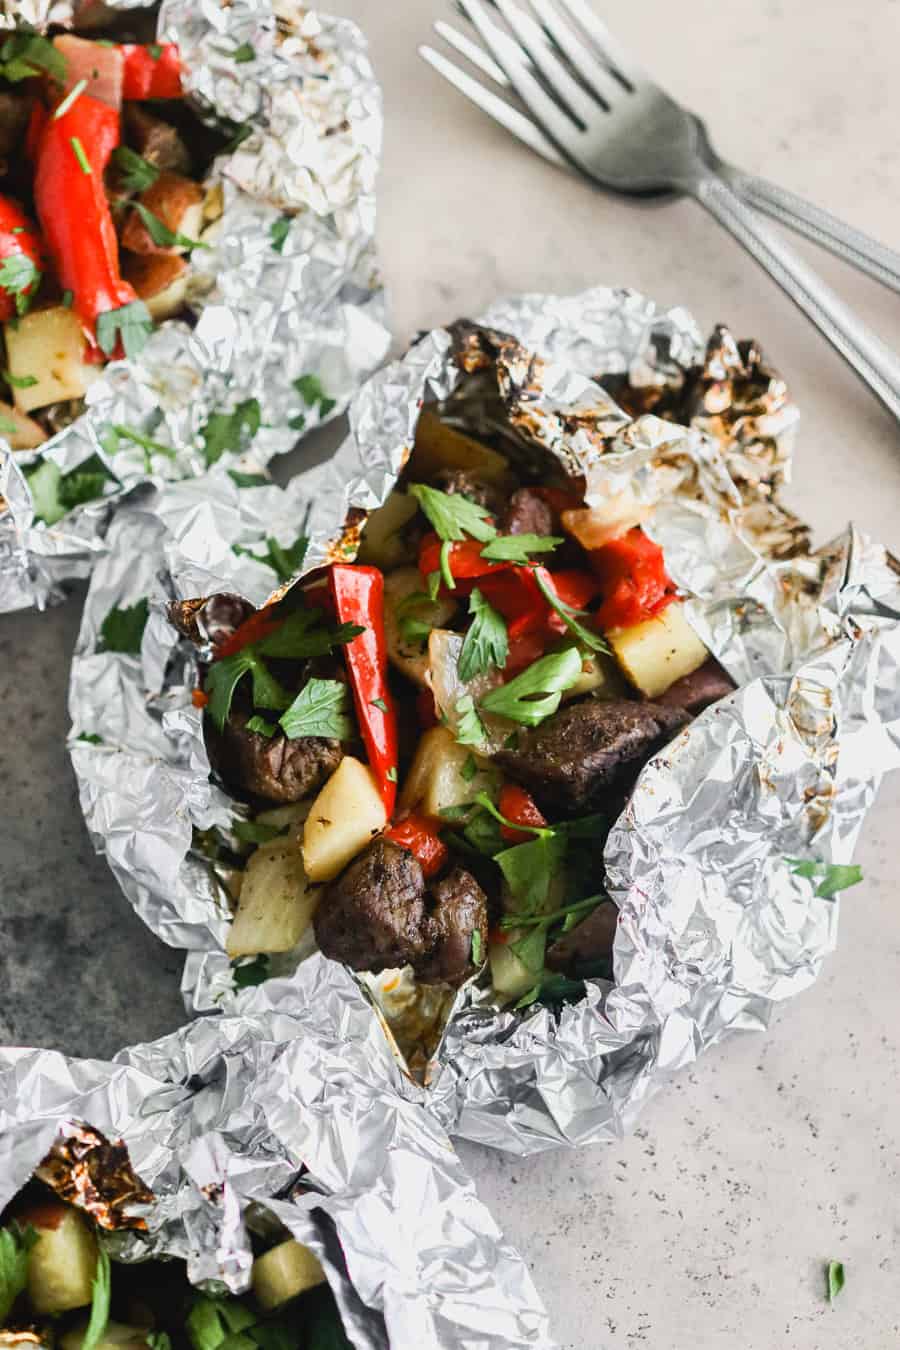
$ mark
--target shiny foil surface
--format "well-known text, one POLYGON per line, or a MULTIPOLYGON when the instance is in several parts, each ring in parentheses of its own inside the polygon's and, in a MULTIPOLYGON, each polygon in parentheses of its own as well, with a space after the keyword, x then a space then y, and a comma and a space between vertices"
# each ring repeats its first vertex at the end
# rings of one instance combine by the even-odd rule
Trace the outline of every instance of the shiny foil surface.
MULTIPOLYGON (((112 362, 87 392, 85 413, 36 451, 12 453, 0 442, 0 612, 51 603, 64 579, 87 576, 103 551, 112 513, 134 485, 200 476, 208 469, 202 433, 210 418, 256 399, 262 425, 244 450, 226 450, 219 461, 239 473, 260 473, 273 455, 292 449, 304 432, 341 411, 366 377, 383 359, 390 344, 374 245, 375 185, 382 135, 381 97, 360 31, 350 22, 306 9, 287 0, 163 0, 158 17, 158 39, 179 44, 186 97, 201 119, 246 136, 236 148, 215 158, 203 186, 220 201, 221 215, 203 234, 210 248, 194 250, 188 305, 192 321, 174 318, 157 326, 137 360, 112 362), (111 474, 101 498, 73 508, 51 528, 39 518, 23 471, 49 459, 66 474, 96 456, 111 474), (122 436, 110 442, 109 427, 126 426, 164 448, 144 448, 122 436), (291 222, 282 240, 270 230, 285 217, 291 222)), ((7 13, 39 25, 73 22, 71 5, 24 0, 7 13)), ((141 8, 114 0, 109 8, 141 8)))
POLYGON ((441 1127, 414 1102, 377 1023, 347 975, 321 989, 318 957, 293 984, 275 981, 252 993, 240 1017, 203 1018, 158 1041, 122 1050, 113 1062, 69 1059, 52 1050, 0 1049, 0 1207, 8 1203, 53 1147, 48 1178, 69 1199, 91 1212, 108 1231, 102 1238, 115 1258, 134 1261, 157 1255, 185 1258, 192 1283, 214 1281, 236 1293, 248 1289, 252 1259, 249 1230, 265 1233, 272 1215, 320 1257, 349 1336, 357 1350, 503 1350, 507 1346, 553 1350, 544 1310, 524 1264, 481 1203, 441 1127), (84 1157, 94 1157, 89 1193, 67 1190, 63 1174, 84 1157), (121 1139, 134 1171, 124 1183, 121 1139), (154 1193, 149 1203, 133 1175, 154 1193))
MULTIPOLYGON (((132 905, 164 940, 187 951, 183 987, 190 1007, 201 1012, 243 1007, 222 943, 230 915, 211 868, 191 841, 244 810, 209 780, 199 714, 189 703, 196 662, 164 618, 165 601, 236 588, 258 604, 275 584, 274 573, 232 548, 299 525, 311 536, 307 567, 353 548, 361 512, 382 502, 411 448, 421 399, 444 401, 445 413, 472 431, 513 432, 517 453, 555 456, 587 480, 587 497, 626 482, 655 511, 647 528, 664 548, 668 570, 684 593, 690 621, 741 688, 697 719, 646 766, 604 849, 609 888, 620 910, 612 984, 593 979, 577 1004, 497 1012, 485 976, 459 991, 427 1077, 426 1101, 448 1131, 520 1154, 616 1137, 669 1075, 733 1030, 763 1027, 773 1004, 807 987, 836 943, 838 903, 816 897, 813 882, 792 874, 787 858, 846 863, 882 773, 897 765, 900 746, 900 590, 896 565, 880 546, 854 529, 816 554, 809 551, 805 527, 777 503, 798 415, 783 384, 756 348, 717 328, 707 345, 684 310, 662 311, 635 293, 600 288, 575 297, 524 296, 501 302, 482 321, 427 333, 404 358, 374 375, 351 406, 351 434, 332 461, 296 478, 288 489, 239 489, 224 475, 212 479, 201 505, 196 484, 172 484, 139 509, 120 511, 92 583, 71 676, 72 752, 87 823, 132 905), (110 609, 146 598, 151 606, 139 657, 104 652, 99 630, 110 609)), ((309 937, 296 951, 273 959, 274 974, 304 976, 309 937)), ((347 989, 343 970, 322 962, 319 988, 347 989)), ((389 1019, 404 1012, 383 999, 389 1019)))

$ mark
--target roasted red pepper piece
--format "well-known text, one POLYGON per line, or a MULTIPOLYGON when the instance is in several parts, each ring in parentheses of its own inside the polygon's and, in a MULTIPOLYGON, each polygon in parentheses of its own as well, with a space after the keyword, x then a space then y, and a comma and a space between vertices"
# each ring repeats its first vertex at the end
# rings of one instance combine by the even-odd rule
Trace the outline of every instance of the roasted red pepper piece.
POLYGON ((343 647, 359 725, 371 768, 376 775, 388 817, 392 815, 397 792, 398 738, 396 713, 387 681, 387 651, 384 622, 384 584, 382 572, 374 567, 349 564, 333 564, 330 569, 330 583, 338 622, 360 625, 365 630, 343 647))
POLYGON ((104 190, 103 172, 120 138, 119 114, 113 109, 83 92, 60 117, 50 117, 39 140, 34 186, 35 203, 40 224, 62 288, 72 291, 74 308, 92 337, 98 315, 136 301, 136 293, 120 276, 117 238, 104 190), (79 148, 84 156, 89 172, 80 161, 79 148))
POLYGON ((125 58, 122 94, 124 100, 178 99, 183 97, 181 78, 181 64, 177 44, 170 43, 147 46, 136 44, 121 44, 120 48, 125 58))
MULTIPOLYGON (((481 557, 482 543, 473 538, 450 543, 449 556, 449 569, 455 580, 463 583, 459 590, 465 595, 471 587, 465 584, 487 575, 508 570, 512 564, 491 562, 481 557)), ((420 544, 418 566, 424 581, 432 573, 440 570, 442 542, 436 533, 427 533, 420 544)))
POLYGON ((603 602, 595 616, 597 623, 604 629, 632 626, 657 614, 675 598, 675 586, 666 571, 662 549, 638 527, 634 527, 619 538, 590 553, 591 566, 601 583, 603 602))
POLYGON ((413 812, 385 831, 386 837, 402 848, 412 853, 419 863, 426 878, 432 877, 441 871, 448 859, 449 851, 446 845, 439 836, 437 826, 426 817, 413 812))
MULTIPOLYGON (((497 809, 512 825, 535 828, 544 828, 548 823, 529 793, 523 788, 515 784, 506 784, 501 790, 497 809)), ((503 824, 500 831, 503 838, 513 844, 522 843, 533 837, 527 830, 513 828, 503 824)))
MULTIPOLYGON (((29 259, 40 274, 46 269, 46 261, 41 241, 35 226, 14 202, 0 195, 0 266, 9 258, 29 259)), ((26 286, 7 289, 0 282, 0 322, 12 319, 33 296, 35 283, 26 286)), ((37 284, 41 281, 38 275, 37 284)))
POLYGON ((536 578, 537 573, 548 589, 559 599, 572 608, 582 611, 600 588, 597 578, 586 572, 571 570, 552 573, 543 567, 530 567, 515 565, 500 576, 485 577, 478 582, 479 588, 489 601, 506 619, 511 643, 534 633, 543 633, 547 639, 554 635, 563 635, 567 630, 564 620, 548 603, 538 586, 536 578))
POLYGON ((32 162, 36 157, 40 139, 49 116, 47 107, 36 97, 32 103, 28 125, 25 136, 25 155, 32 162))
POLYGON ((234 655, 246 647, 256 643, 278 630, 284 622, 284 618, 275 618, 267 607, 253 613, 226 638, 215 646, 214 657, 220 659, 234 655))

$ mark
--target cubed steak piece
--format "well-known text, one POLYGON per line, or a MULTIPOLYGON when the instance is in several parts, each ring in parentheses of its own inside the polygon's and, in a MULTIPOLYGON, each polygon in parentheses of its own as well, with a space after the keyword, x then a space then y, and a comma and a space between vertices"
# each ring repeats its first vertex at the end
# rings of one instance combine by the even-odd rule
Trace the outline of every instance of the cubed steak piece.
POLYGON ((707 707, 734 692, 735 684, 715 659, 711 658, 703 666, 673 683, 656 701, 663 706, 680 708, 692 716, 696 716, 707 707))
POLYGON ((206 744, 211 765, 227 784, 274 803, 291 803, 300 801, 318 790, 335 770, 344 755, 340 741, 332 738, 304 737, 290 740, 280 731, 271 737, 248 730, 249 713, 233 710, 221 733, 209 718, 205 723, 206 744))
POLYGON ((431 890, 434 906, 431 916, 432 930, 436 939, 433 947, 416 966, 417 978, 425 984, 441 983, 458 984, 475 970, 472 954, 473 936, 477 931, 480 938, 479 950, 486 955, 488 936, 488 908, 485 893, 471 874, 463 868, 455 867, 447 875, 433 883, 431 890))
POLYGON ((442 469, 433 477, 433 486, 450 495, 459 494, 483 507, 494 515, 498 514, 502 507, 502 496, 497 487, 487 482, 472 471, 459 469, 442 469))
POLYGON ((521 488, 514 492, 502 515, 500 526, 502 534, 517 535, 530 533, 540 536, 548 536, 554 534, 554 514, 551 506, 530 488, 521 488))

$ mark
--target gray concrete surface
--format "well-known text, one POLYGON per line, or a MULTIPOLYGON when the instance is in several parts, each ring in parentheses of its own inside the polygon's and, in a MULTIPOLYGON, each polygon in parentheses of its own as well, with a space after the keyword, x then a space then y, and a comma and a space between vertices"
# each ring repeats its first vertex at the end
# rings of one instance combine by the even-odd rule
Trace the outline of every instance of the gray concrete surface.
MULTIPOLYGON (((900 914, 897 895, 900 782, 892 782, 873 811, 859 854, 867 880, 844 901, 840 949, 813 990, 780 1011, 767 1038, 747 1037, 712 1053, 652 1104, 635 1136, 614 1146, 519 1161, 466 1146, 462 1150, 488 1204, 529 1260, 566 1350, 885 1350, 900 1344, 900 1222, 897 1179, 900 914), (848 1285, 833 1309, 823 1301, 824 1262, 844 1260, 848 1285)), ((365 23, 386 92, 387 140, 380 194, 380 232, 398 336, 481 307, 497 294, 523 289, 574 290, 596 282, 633 285, 663 301, 688 305, 706 326, 719 319, 762 340, 788 378, 804 413, 792 500, 824 537, 851 517, 896 546, 900 513, 900 431, 806 323, 717 227, 688 202, 646 211, 590 192, 522 152, 442 84, 414 57, 434 18, 451 13, 448 0, 332 0, 332 7, 365 23)), ((152 939, 128 910, 85 836, 63 747, 67 665, 78 622, 78 595, 53 613, 0 618, 0 783, 0 1035, 7 1041, 59 1046, 80 1054, 108 1054, 125 1041, 157 1035, 181 1021, 177 957, 152 939)), ((693 0, 682 6, 607 0, 605 16, 650 67, 708 118, 721 149, 740 164, 805 193, 862 227, 900 246, 900 81, 900 3, 878 0, 852 8, 833 0, 769 0, 752 7, 693 0)), ((895 347, 900 348, 899 298, 805 246, 801 249, 895 347)))

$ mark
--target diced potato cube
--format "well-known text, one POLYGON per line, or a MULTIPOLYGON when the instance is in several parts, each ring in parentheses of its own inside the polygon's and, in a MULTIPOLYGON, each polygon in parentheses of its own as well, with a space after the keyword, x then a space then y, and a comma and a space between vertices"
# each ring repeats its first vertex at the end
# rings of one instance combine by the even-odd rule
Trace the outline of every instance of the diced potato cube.
POLYGON ((417 500, 398 490, 394 490, 383 505, 370 514, 367 518, 358 556, 359 563, 377 566, 384 571, 399 567, 409 560, 409 552, 403 537, 403 531, 418 509, 417 500))
POLYGON ((584 508, 565 510, 560 514, 563 527, 588 551, 599 548, 624 534, 630 529, 646 520, 651 513, 650 507, 640 503, 635 496, 630 487, 617 494, 609 496, 603 503, 584 508))
POLYGON ((157 323, 176 315, 184 306, 191 268, 184 258, 171 254, 147 253, 124 255, 122 265, 124 277, 133 287, 139 298, 144 301, 151 316, 157 323))
POLYGON ((97 1264, 97 1244, 95 1234, 79 1211, 60 1202, 46 1201, 18 1216, 22 1225, 31 1225, 37 1233, 37 1240, 30 1253, 28 1265, 28 1296, 32 1307, 37 1314, 56 1314, 89 1304, 92 1299, 92 1286, 97 1264))
POLYGON ((254 1260, 251 1275, 253 1291, 262 1308, 268 1312, 303 1292, 325 1282, 325 1275, 320 1263, 313 1252, 295 1240, 286 1240, 254 1260))
MULTIPOLYGON (((169 232, 179 233, 192 240, 196 240, 203 226, 203 189, 194 180, 163 170, 152 185, 139 194, 137 199, 169 232)), ((182 253, 187 251, 188 245, 156 243, 150 230, 137 211, 132 210, 128 215, 121 233, 121 244, 125 248, 137 254, 182 253)))
POLYGON ((504 456, 441 421, 434 411, 424 409, 417 424, 415 443, 408 471, 410 481, 428 480, 441 469, 470 470, 482 478, 501 487, 511 486, 511 476, 508 462, 504 456))
POLYGON ((46 433, 38 423, 4 402, 0 402, 0 434, 8 443, 12 451, 36 448, 47 439, 46 433))
POLYGON ((249 859, 243 877, 236 914, 228 934, 226 949, 229 958, 292 950, 311 922, 320 894, 310 886, 296 841, 286 838, 279 838, 259 846, 249 859))
POLYGON ((35 380, 26 387, 16 387, 13 394, 15 405, 20 412, 26 413, 53 403, 82 397, 90 384, 100 373, 100 367, 85 362, 86 342, 78 316, 70 308, 55 306, 50 308, 32 311, 18 319, 15 326, 11 323, 4 324, 4 332, 9 373, 18 381, 35 380))
POLYGON ((385 637, 390 660, 406 677, 425 688, 430 665, 427 644, 404 635, 404 620, 409 619, 422 623, 432 630, 444 627, 456 610, 457 602, 452 599, 439 599, 434 602, 425 599, 413 604, 404 603, 414 594, 423 592, 422 577, 416 567, 405 567, 390 573, 385 577, 385 637))
MULTIPOLYGON (((96 1345, 96 1350, 146 1350, 148 1332, 148 1328, 129 1325, 113 1321, 109 1321, 96 1345)), ((61 1350, 81 1350, 88 1327, 88 1319, 83 1319, 75 1326, 66 1331, 60 1339, 61 1350)))
POLYGON ((313 803, 304 826, 302 852, 307 875, 312 882, 323 882, 333 879, 370 840, 387 826, 387 818, 384 803, 373 773, 365 764, 350 756, 345 756, 334 773, 321 790, 313 803))
POLYGON ((676 601, 668 605, 659 615, 631 627, 608 631, 606 636, 626 676, 646 697, 652 699, 662 694, 677 680, 692 673, 707 661, 709 653, 686 619, 682 605, 676 601))
POLYGON ((439 818, 444 810, 472 803, 479 791, 494 795, 501 777, 495 770, 473 756, 470 746, 460 745, 447 727, 437 726, 424 733, 419 741, 413 761, 400 794, 400 806, 407 809, 416 809, 430 817, 439 818), (474 776, 467 776, 473 760, 475 764, 474 776))

